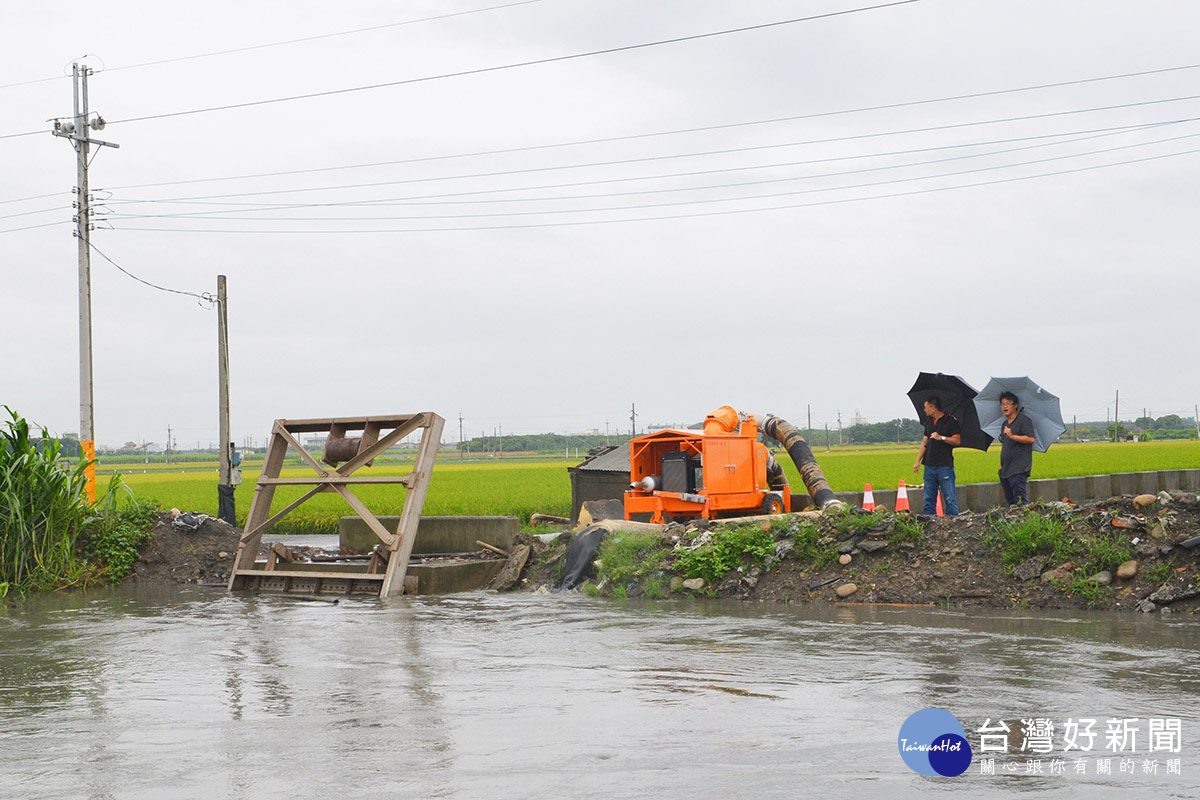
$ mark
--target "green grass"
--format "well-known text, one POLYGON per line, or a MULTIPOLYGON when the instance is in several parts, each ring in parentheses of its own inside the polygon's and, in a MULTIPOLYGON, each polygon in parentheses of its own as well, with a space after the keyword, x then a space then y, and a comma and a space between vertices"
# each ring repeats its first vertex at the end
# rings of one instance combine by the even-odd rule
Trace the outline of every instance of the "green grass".
POLYGON ((918 520, 898 513, 894 519, 893 528, 889 536, 890 541, 898 543, 903 542, 910 542, 914 544, 920 544, 925 534, 924 524, 918 520))
MULTIPOLYGON (((515 515, 525 521, 535 512, 567 516, 570 508, 570 485, 566 468, 577 462, 551 459, 459 462, 453 455, 441 455, 435 467, 424 512, 429 515, 515 515)), ((1129 471, 1192 468, 1200 463, 1200 441, 1168 441, 1164 442, 1057 444, 1046 454, 1034 453, 1034 477, 1061 477, 1129 471)), ((216 514, 216 464, 212 461, 211 469, 176 471, 177 465, 123 465, 115 467, 139 499, 156 502, 165 507, 216 514)), ((911 470, 915 448, 894 446, 857 449, 816 450, 815 454, 835 491, 858 491, 868 482, 881 489, 895 487, 899 481, 920 482, 911 470)), ((276 527, 278 533, 335 533, 338 517, 352 513, 339 497, 324 493, 283 519, 276 527)), ((957 450, 956 465, 958 483, 995 482, 999 457, 998 446, 987 452, 957 450)), ((381 514, 399 514, 405 492, 400 488, 368 487, 355 490, 369 507, 381 514)), ((243 469, 245 483, 237 490, 239 521, 244 521, 258 474, 256 466, 247 463, 243 469)), ((273 505, 275 512, 302 493, 302 488, 280 487, 273 505)), ((370 469, 369 474, 406 474, 410 467, 397 463, 385 463, 370 469)), ((803 488, 792 461, 784 455, 778 459, 788 473, 792 487, 803 488)), ((311 470, 300 466, 284 468, 285 477, 312 475, 311 470)))
POLYGON ((1119 564, 1134 558, 1134 552, 1123 537, 1105 532, 1075 532, 1064 522, 1053 517, 1048 517, 1035 510, 1030 510, 1025 516, 1014 520, 991 518, 984 542, 1000 550, 1003 563, 1010 567, 1037 555, 1047 556, 1057 563, 1074 563, 1074 571, 1080 578, 1087 578, 1103 570, 1114 570, 1119 564))
MULTIPOLYGON (((614 533, 606 536, 597 553, 597 582, 605 585, 613 597, 620 599, 626 597, 631 584, 639 583, 653 573, 663 569, 668 552, 657 532, 640 533, 614 533)), ((653 576, 658 596, 662 596, 661 576, 653 576)))
POLYGON ((811 562, 815 568, 821 569, 837 560, 838 553, 835 545, 820 546, 819 541, 823 535, 817 525, 810 522, 806 522, 801 524, 793 536, 794 546, 791 557, 802 562, 811 562))
POLYGON ((1023 517, 1013 520, 999 518, 989 519, 989 527, 985 535, 985 542, 999 549, 1003 563, 1009 566, 1018 564, 1036 555, 1051 556, 1056 562, 1064 562, 1071 558, 1075 549, 1068 535, 1066 527, 1060 520, 1042 515, 1032 510, 1023 517))
MULTIPOLYGON (((570 513, 570 484, 563 462, 459 463, 448 461, 435 464, 423 513, 430 516, 513 515, 527 522, 531 514, 538 512, 562 516, 570 513)), ((216 473, 146 473, 129 473, 122 478, 139 499, 157 502, 163 507, 217 514, 216 473)), ((274 530, 279 533, 335 533, 339 516, 354 514, 339 496, 323 494, 313 498, 279 522, 274 530)), ((360 486, 352 489, 377 515, 399 515, 406 493, 402 487, 360 486)), ((235 490, 239 524, 244 523, 259 472, 243 470, 244 483, 235 490)), ((276 512, 301 495, 307 487, 284 487, 277 489, 272 507, 276 512)), ((376 466, 363 473, 373 475, 404 475, 412 470, 403 466, 376 466)), ((312 471, 305 466, 281 470, 284 477, 312 476, 312 471)))

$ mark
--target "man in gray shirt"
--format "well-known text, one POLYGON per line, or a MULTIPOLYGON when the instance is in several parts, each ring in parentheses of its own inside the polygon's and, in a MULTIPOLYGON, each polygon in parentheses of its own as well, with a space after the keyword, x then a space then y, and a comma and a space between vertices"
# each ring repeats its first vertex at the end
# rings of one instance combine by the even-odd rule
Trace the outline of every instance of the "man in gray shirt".
POLYGON ((1032 447, 1035 441, 1035 428, 1029 417, 1019 411, 1019 399, 1014 393, 1006 391, 1000 395, 1000 408, 1006 420, 1000 436, 1001 448, 1001 464, 999 476, 1007 505, 1028 503, 1028 481, 1032 468, 1032 447))

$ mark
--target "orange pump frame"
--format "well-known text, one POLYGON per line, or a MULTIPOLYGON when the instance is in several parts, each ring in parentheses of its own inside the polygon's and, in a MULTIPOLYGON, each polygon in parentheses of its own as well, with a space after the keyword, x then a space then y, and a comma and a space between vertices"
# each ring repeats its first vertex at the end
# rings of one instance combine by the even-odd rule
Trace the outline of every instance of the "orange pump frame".
POLYGON ((781 513, 790 508, 790 489, 771 490, 767 488, 767 448, 758 441, 758 425, 753 415, 741 418, 735 409, 725 406, 706 417, 703 431, 672 429, 662 430, 631 439, 631 486, 624 494, 624 516, 628 521, 636 514, 650 513, 652 522, 661 523, 668 518, 713 518, 723 515, 763 510, 767 513, 781 513), (676 451, 685 451, 701 459, 703 486, 693 494, 644 489, 642 480, 650 476, 659 476, 663 455, 676 451), (776 496, 769 504, 765 502, 770 495, 776 496))

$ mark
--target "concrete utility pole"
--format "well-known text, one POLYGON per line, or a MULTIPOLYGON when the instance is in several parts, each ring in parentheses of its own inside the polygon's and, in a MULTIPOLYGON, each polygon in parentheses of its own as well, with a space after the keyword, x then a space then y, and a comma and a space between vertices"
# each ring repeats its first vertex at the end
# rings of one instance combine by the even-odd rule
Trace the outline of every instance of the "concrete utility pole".
POLYGON ((812 437, 811 410, 811 404, 807 404, 807 435, 810 440, 812 437))
POLYGON ((635 404, 631 404, 631 437, 632 437, 637 435, 636 422, 636 408, 635 404))
POLYGON ((464 459, 463 458, 463 423, 464 419, 460 411, 458 419, 459 423, 459 448, 460 460, 464 459))
POLYGON ((499 458, 502 459, 503 457, 503 439, 502 424, 499 427, 499 458))
POLYGON ((89 122, 87 77, 93 72, 89 67, 74 63, 72 67, 74 102, 74 116, 69 120, 55 119, 52 134, 69 140, 77 154, 77 184, 74 190, 77 198, 72 205, 78 210, 73 220, 77 224, 73 234, 77 239, 78 248, 80 395, 80 433, 81 455, 88 465, 85 471, 85 490, 90 502, 95 502, 95 446, 92 367, 90 255, 89 235, 93 228, 88 178, 90 145, 117 147, 119 145, 90 138, 89 128, 99 131, 105 127, 105 122, 99 115, 89 122))
POLYGON ((610 421, 606 418, 606 431, 605 435, 606 439, 606 446, 609 446, 609 427, 610 421))
POLYGON ((843 446, 842 429, 842 418, 839 409, 837 413, 838 422, 839 446, 843 446))
POLYGON ((172 427, 168 424, 167 429, 168 437, 167 435, 166 454, 166 463, 170 463, 171 450, 172 436, 172 427))

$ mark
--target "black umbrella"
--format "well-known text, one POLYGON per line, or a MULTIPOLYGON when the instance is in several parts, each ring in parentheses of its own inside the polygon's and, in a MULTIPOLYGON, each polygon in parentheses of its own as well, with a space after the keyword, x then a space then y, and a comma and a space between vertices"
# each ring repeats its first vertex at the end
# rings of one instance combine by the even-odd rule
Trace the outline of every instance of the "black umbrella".
POLYGON ((986 451, 994 439, 982 430, 973 399, 978 392, 959 376, 921 372, 907 394, 916 409, 920 421, 924 425, 927 419, 924 409, 924 403, 930 396, 939 396, 943 411, 957 419, 962 429, 962 447, 986 451))

